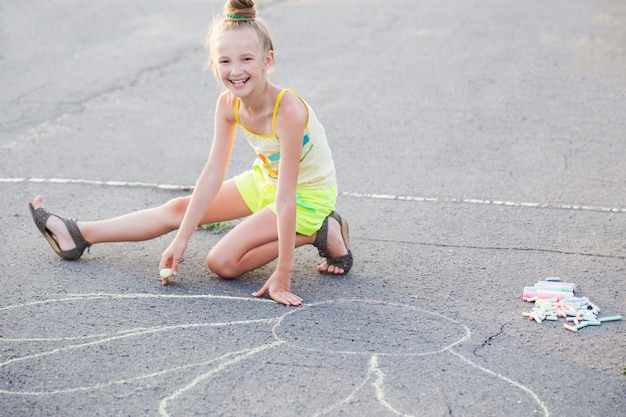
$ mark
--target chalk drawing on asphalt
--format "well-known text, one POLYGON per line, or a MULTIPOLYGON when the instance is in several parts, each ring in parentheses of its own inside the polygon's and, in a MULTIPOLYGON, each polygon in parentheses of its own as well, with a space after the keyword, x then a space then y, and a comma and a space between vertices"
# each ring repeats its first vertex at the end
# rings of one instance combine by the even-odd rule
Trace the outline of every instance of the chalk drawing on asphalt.
MULTIPOLYGON (((425 415, 419 406, 398 397, 393 391, 398 369, 414 368, 415 381, 403 380, 403 384, 414 383, 416 392, 426 385, 437 387, 437 375, 421 373, 424 366, 434 363, 448 364, 448 375, 478 373, 487 382, 498 387, 491 390, 494 400, 502 397, 503 390, 511 390, 521 402, 532 405, 534 413, 549 416, 549 409, 529 387, 472 361, 454 349, 471 339, 471 329, 446 315, 409 305, 366 299, 341 299, 308 304, 286 310, 269 299, 205 295, 132 294, 68 294, 52 298, 2 307, 0 313, 10 322, 12 313, 23 315, 26 309, 37 324, 33 329, 26 329, 15 323, 4 328, 0 345, 0 397, 49 397, 154 385, 159 386, 159 381, 176 381, 156 393, 155 406, 161 416, 185 415, 179 409, 194 402, 199 392, 215 397, 216 383, 227 374, 246 367, 255 367, 257 361, 287 361, 287 365, 298 366, 311 355, 347 367, 343 373, 350 373, 345 357, 352 356, 356 374, 349 387, 333 396, 324 396, 311 414, 318 416, 333 415, 371 401, 384 411, 382 415, 401 416, 425 415), (96 327, 86 312, 98 302, 97 310, 111 319, 96 327), (107 360, 101 373, 93 373, 90 369, 94 362, 101 363, 103 353, 107 360), (165 354, 171 345, 176 345, 177 359, 165 354), (238 308, 242 302, 256 303, 254 310, 238 308), (188 357, 180 353, 181 344, 192 352, 188 357), (7 380, 12 375, 21 375, 15 383, 7 380), (64 357, 73 358, 69 365, 62 365, 64 357), (136 317, 127 311, 142 311, 136 317), (377 329, 370 336, 369 327, 377 329)), ((431 388, 429 404, 450 409, 456 402, 440 388, 431 388)), ((465 396, 471 396, 475 387, 468 387, 465 396)), ((285 383, 294 383, 293 378, 286 378, 285 383)))

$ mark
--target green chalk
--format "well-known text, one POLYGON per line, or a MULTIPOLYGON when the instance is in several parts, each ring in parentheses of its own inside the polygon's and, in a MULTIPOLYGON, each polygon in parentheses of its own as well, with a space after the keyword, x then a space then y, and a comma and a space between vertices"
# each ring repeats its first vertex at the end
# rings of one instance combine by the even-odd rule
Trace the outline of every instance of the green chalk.
POLYGON ((620 315, 616 316, 602 317, 598 319, 601 322, 618 321, 622 320, 622 316, 620 315))

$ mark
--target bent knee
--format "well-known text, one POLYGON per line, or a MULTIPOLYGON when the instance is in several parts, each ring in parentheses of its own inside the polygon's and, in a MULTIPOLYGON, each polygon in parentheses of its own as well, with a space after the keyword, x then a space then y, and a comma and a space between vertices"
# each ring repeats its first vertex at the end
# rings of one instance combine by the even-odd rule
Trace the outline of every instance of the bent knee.
POLYGON ((226 256, 220 255, 214 252, 215 251, 210 251, 206 258, 206 263, 209 269, 214 273, 220 277, 226 279, 232 279, 237 278, 240 274, 237 268, 237 264, 233 259, 226 256))
POLYGON ((190 196, 186 196, 184 197, 177 197, 173 198, 165 203, 164 206, 173 214, 182 214, 184 215, 187 210, 187 206, 189 206, 189 202, 190 196))

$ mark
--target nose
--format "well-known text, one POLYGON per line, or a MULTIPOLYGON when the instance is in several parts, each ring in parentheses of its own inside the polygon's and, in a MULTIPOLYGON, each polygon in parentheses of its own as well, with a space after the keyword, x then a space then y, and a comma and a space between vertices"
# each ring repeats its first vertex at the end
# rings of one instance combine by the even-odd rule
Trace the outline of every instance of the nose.
POLYGON ((239 62, 233 62, 231 65, 231 75, 238 75, 242 73, 242 71, 241 66, 239 62))

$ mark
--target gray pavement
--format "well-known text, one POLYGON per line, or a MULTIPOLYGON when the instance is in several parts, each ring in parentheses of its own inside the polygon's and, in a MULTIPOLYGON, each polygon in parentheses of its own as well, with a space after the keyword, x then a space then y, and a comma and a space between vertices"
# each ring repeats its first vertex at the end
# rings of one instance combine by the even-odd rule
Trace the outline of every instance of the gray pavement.
MULTIPOLYGON (((626 328, 623 321, 568 332, 561 321, 538 324, 521 317, 532 306, 521 301, 522 288, 549 276, 560 276, 601 307, 603 316, 626 315, 626 13, 622 0, 492 1, 262 1, 261 14, 272 29, 278 53, 273 82, 296 89, 311 103, 328 131, 340 178, 339 211, 349 219, 356 264, 350 275, 334 279, 316 274, 317 252, 313 247, 299 248, 292 290, 306 299, 303 307, 289 308, 250 296, 272 272, 272 264, 230 282, 218 279, 204 267, 205 253, 223 235, 200 229, 192 239, 179 280, 161 288, 156 266, 172 235, 146 242, 97 245, 78 262, 60 262, 35 229, 25 204, 40 192, 51 211, 85 220, 112 216, 162 203, 195 183, 211 143, 212 115, 219 88, 204 66, 203 42, 208 23, 223 1, 182 0, 84 1, 4 0, 0 2, 0 260, 0 416, 162 415, 389 416, 622 416, 626 407, 626 328)), ((247 168, 253 156, 246 142, 239 140, 228 174, 247 168)))

